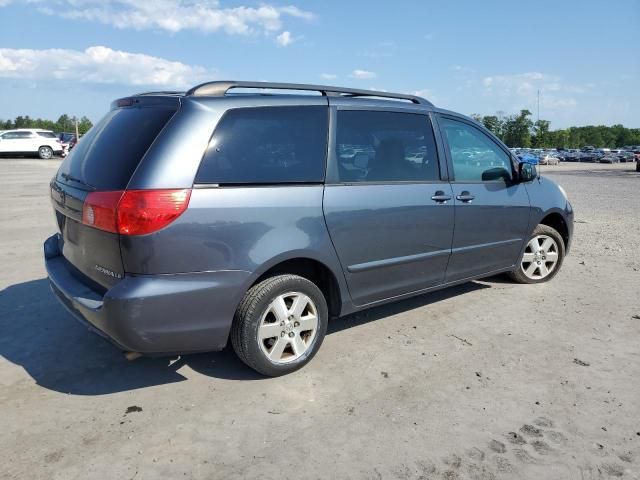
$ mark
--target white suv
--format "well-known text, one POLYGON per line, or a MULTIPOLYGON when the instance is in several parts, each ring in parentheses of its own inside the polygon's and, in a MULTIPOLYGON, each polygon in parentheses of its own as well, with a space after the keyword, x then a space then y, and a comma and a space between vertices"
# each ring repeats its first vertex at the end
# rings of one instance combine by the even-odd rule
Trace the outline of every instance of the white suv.
POLYGON ((2 132, 0 135, 0 154, 4 155, 8 154, 19 155, 32 155, 36 154, 42 159, 49 159, 56 155, 62 155, 64 152, 63 146, 53 131, 41 129, 16 129, 2 132))

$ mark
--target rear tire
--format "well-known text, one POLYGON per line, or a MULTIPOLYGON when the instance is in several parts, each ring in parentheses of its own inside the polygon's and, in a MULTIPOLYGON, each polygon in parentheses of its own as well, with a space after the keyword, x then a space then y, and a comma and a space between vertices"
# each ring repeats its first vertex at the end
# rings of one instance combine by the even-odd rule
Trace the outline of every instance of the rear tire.
POLYGON ((301 368, 309 362, 317 352, 325 336, 328 322, 328 310, 326 300, 321 290, 312 282, 300 276, 285 274, 268 278, 250 288, 238 307, 233 321, 230 338, 235 352, 244 363, 261 374, 273 377, 290 373, 301 368))
POLYGON ((527 284, 543 283, 552 279, 559 272, 565 256, 565 245, 561 235, 553 228, 547 225, 539 224, 534 230, 521 257, 518 262, 516 269, 509 273, 510 278, 518 283, 527 284))
POLYGON ((40 159, 44 159, 45 160, 53 158, 54 152, 53 154, 53 150, 50 147, 46 146, 41 146, 38 150, 38 155, 40 159))

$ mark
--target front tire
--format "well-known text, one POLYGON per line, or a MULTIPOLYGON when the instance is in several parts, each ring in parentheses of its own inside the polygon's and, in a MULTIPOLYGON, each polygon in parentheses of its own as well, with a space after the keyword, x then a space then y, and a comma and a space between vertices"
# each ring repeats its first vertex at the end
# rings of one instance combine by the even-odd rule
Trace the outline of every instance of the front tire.
POLYGON ((551 280, 558 272, 561 266, 565 256, 565 245, 561 235, 553 228, 547 225, 539 224, 534 230, 519 261, 516 269, 509 273, 510 277, 517 283, 528 284, 542 283, 551 280))
POLYGON ((321 290, 312 282, 300 276, 285 274, 268 278, 255 285, 248 291, 238 307, 233 322, 231 332, 231 342, 235 352, 244 363, 263 375, 274 377, 290 373, 301 368, 309 362, 317 352, 325 336, 328 322, 328 310, 326 300, 321 290))
POLYGON ((54 155, 53 151, 50 147, 46 146, 41 146, 38 150, 38 155, 40 159, 45 159, 43 160, 51 159, 54 155))

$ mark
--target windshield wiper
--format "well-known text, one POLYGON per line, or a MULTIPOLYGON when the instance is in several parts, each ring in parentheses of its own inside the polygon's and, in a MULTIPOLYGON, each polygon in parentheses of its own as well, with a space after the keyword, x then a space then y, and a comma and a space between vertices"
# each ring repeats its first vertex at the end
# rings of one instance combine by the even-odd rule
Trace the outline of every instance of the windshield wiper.
POLYGON ((61 173, 60 176, 64 179, 68 181, 70 181, 78 183, 89 188, 89 189, 94 191, 98 188, 82 180, 67 173, 61 173))

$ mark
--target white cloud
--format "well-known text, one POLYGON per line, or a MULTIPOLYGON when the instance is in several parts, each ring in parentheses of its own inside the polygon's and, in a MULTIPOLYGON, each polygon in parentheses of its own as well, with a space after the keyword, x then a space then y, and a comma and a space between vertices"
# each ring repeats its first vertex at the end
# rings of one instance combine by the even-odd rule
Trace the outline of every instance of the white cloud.
POLYGON ((295 39, 294 39, 289 31, 284 31, 276 37, 276 43, 280 46, 285 47, 289 45, 294 42, 295 39))
POLYGON ((217 75, 214 70, 186 64, 148 55, 115 50, 102 46, 92 46, 83 51, 64 49, 48 49, 44 50, 0 48, 0 78, 15 78, 27 80, 56 80, 104 84, 117 84, 139 86, 185 88, 206 80, 210 80, 217 75))
MULTIPOLYGON (((135 29, 139 30, 158 29, 174 33, 184 30, 195 30, 207 33, 221 31, 230 34, 248 35, 254 33, 268 33, 280 31, 283 27, 284 17, 292 17, 307 20, 314 18, 314 14, 300 9, 294 6, 277 6, 262 4, 256 8, 244 6, 222 8, 218 0, 193 1, 189 0, 22 0, 36 7, 43 14, 70 19, 93 21, 109 25, 121 29, 135 29)), ((9 0, 0 0, 0 7, 9 3, 9 0)))
POLYGON ((428 40, 432 40, 435 36, 436 35, 432 32, 430 32, 424 35, 424 39, 428 40))
POLYGON ((413 91, 412 94, 418 96, 423 97, 428 99, 433 97, 433 91, 430 89, 421 89, 419 90, 413 91))
POLYGON ((483 79, 482 83, 487 94, 503 98, 514 102, 518 102, 523 106, 532 106, 536 104, 538 91, 540 91, 541 107, 552 110, 573 108, 579 104, 575 96, 585 94, 590 89, 589 85, 572 85, 564 83, 559 76, 538 72, 526 72, 520 74, 487 76, 483 79))
POLYGON ((360 69, 356 69, 354 70, 353 70, 350 76, 353 78, 360 79, 369 79, 376 78, 377 74, 371 71, 364 70, 360 69))
POLYGON ((322 73, 321 76, 324 79, 328 80, 332 80, 337 79, 338 76, 336 74, 328 73, 322 73))
POLYGON ((280 7, 281 12, 294 17, 301 18, 306 20, 310 20, 314 19, 315 15, 313 13, 301 10, 297 7, 289 5, 291 6, 280 7))

